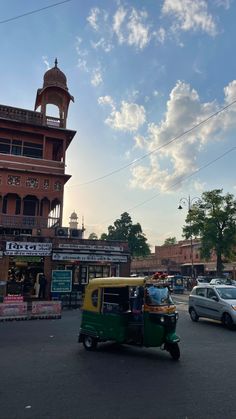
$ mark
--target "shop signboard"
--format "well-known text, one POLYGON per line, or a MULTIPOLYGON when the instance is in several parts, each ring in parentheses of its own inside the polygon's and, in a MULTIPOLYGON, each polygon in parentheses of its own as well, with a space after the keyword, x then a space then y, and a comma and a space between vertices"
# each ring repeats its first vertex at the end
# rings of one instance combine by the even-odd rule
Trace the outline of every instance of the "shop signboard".
POLYGON ((61 301, 33 301, 32 304, 32 310, 31 314, 35 316, 44 315, 61 315, 61 301))
POLYGON ((51 291, 51 292, 60 293, 70 293, 72 289, 72 271, 70 270, 53 270, 52 272, 51 291))
POLYGON ((109 251, 123 251, 123 247, 121 246, 117 246, 99 245, 90 245, 66 243, 60 243, 59 246, 60 249, 71 249, 90 250, 109 251))
POLYGON ((4 303, 0 304, 0 318, 3 317, 12 317, 23 316, 27 316, 27 303, 18 302, 14 303, 10 302, 12 303, 4 303))
POLYGON ((49 256, 51 255, 52 247, 52 243, 29 242, 28 242, 6 242, 6 246, 5 255, 14 256, 49 256))
POLYGON ((90 254, 86 254, 66 253, 54 253, 52 254, 52 258, 53 260, 66 261, 71 260, 76 261, 97 262, 110 262, 117 263, 121 262, 126 263, 127 261, 127 256, 117 255, 102 255, 96 254, 98 255, 90 254))

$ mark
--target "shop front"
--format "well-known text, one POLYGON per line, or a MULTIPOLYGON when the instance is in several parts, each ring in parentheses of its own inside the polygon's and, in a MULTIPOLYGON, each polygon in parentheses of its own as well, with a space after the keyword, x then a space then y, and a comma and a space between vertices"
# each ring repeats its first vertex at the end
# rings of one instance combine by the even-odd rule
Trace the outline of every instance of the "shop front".
POLYGON ((83 292, 85 287, 91 279, 96 278, 125 275, 129 275, 130 269, 130 263, 129 252, 121 246, 97 245, 83 244, 79 245, 67 244, 59 244, 58 249, 53 249, 52 256, 53 269, 68 269, 72 271, 73 284, 73 288, 77 288, 83 292))
POLYGON ((7 283, 6 291, 7 295, 22 295, 25 299, 36 297, 36 282, 38 274, 44 272, 45 257, 51 255, 52 247, 52 243, 28 242, 16 242, 10 241, 6 243, 4 255, 8 260, 7 283))

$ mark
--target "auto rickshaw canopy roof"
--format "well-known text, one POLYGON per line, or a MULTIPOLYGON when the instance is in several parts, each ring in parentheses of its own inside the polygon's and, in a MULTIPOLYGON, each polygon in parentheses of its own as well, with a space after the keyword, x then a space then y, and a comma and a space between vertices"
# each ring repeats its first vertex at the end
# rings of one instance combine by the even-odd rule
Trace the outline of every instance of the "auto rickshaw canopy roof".
POLYGON ((91 279, 88 284, 87 289, 95 288, 112 287, 119 287, 132 286, 130 287, 140 286, 144 285, 147 279, 147 277, 106 277, 104 278, 91 279))

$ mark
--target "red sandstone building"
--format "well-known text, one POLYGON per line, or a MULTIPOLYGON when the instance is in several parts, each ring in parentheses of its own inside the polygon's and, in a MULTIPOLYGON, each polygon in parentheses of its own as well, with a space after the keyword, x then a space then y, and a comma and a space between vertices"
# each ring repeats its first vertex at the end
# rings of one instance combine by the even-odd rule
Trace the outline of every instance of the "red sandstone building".
POLYGON ((0 261, 0 281, 10 280, 9 273, 15 272, 18 276, 24 273, 28 282, 25 293, 30 296, 33 292, 33 283, 38 272, 44 272, 49 281, 48 288, 48 296, 50 289, 50 279, 53 270, 68 269, 73 270, 73 283, 80 284, 86 284, 91 277, 116 275, 129 275, 130 257, 127 243, 105 242, 83 239, 84 227, 78 228, 77 218, 71 222, 72 228, 62 227, 64 186, 71 176, 65 172, 66 152, 76 132, 67 128, 67 115, 70 102, 74 100, 68 91, 66 75, 59 69, 55 59, 55 66, 46 72, 44 76, 43 86, 37 92, 34 111, 8 106, 0 105, 0 261), (59 114, 57 118, 47 115, 47 105, 56 105, 59 114))
MULTIPOLYGON (((131 271, 133 274, 150 275, 158 271, 167 272, 169 275, 179 273, 185 276, 192 276, 192 272, 195 278, 200 275, 208 275, 215 276, 216 272, 216 255, 213 253, 209 261, 202 260, 200 256, 200 240, 194 239, 193 241, 187 240, 180 241, 173 245, 169 245, 155 246, 155 252, 148 257, 144 258, 136 258, 132 260, 131 267, 131 271)), ((224 262, 224 269, 225 273, 230 274, 234 279, 236 276, 236 262, 224 262)))

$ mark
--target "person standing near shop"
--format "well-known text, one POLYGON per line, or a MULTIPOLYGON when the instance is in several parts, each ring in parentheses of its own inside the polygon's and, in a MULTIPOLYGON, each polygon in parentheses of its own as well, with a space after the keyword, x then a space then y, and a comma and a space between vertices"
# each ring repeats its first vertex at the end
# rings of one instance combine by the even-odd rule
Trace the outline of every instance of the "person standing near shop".
POLYGON ((39 291, 38 298, 42 298, 45 299, 46 291, 47 280, 44 274, 45 273, 43 273, 39 275, 39 291))

